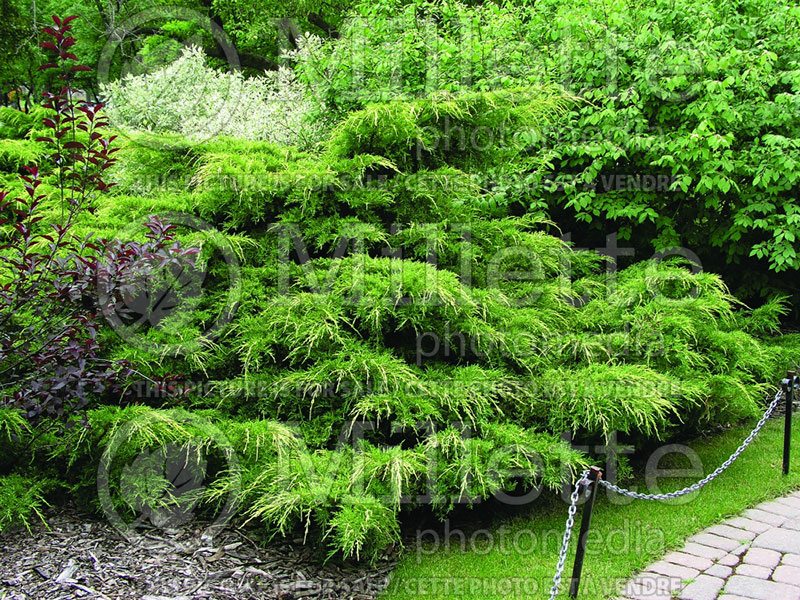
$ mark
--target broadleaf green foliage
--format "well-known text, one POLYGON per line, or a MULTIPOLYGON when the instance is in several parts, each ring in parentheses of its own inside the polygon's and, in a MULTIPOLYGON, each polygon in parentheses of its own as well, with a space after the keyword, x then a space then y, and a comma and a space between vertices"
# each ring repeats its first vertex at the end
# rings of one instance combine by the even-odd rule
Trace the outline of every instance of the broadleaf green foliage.
MULTIPOLYGON (((798 6, 763 0, 738 6, 710 2, 650 3, 632 10, 628 3, 537 3, 535 20, 529 29, 538 47, 548 44, 567 65, 557 76, 570 78, 569 89, 586 89, 584 105, 575 107, 547 140, 552 146, 548 203, 578 220, 607 229, 616 226, 641 252, 651 251, 637 240, 652 240, 653 251, 680 245, 697 251, 707 269, 724 271, 733 285, 742 286, 749 296, 761 296, 764 288, 779 287, 797 294, 796 277, 765 277, 766 267, 776 273, 800 269, 797 252, 800 218, 795 192, 800 177, 797 121, 791 118, 800 88, 796 67, 800 49, 793 37, 784 34, 800 25, 798 6)), ((544 68, 557 69, 556 60, 547 60, 544 68)))
POLYGON ((517 127, 509 130, 511 152, 493 153, 481 174, 491 185, 490 201, 520 209, 547 210, 550 217, 586 245, 615 230, 636 249, 639 258, 676 246, 687 247, 699 256, 707 270, 724 273, 729 284, 749 298, 765 299, 776 290, 798 294, 796 274, 799 267, 800 211, 796 199, 800 162, 796 114, 800 87, 797 68, 800 50, 795 37, 785 34, 800 27, 800 7, 771 0, 754 0, 741 4, 689 0, 652 2, 553 0, 505 5, 393 0, 360 3, 342 29, 342 37, 313 51, 302 63, 305 79, 330 110, 345 114, 373 102, 420 98, 436 92, 497 91, 554 82, 579 98, 565 116, 540 132, 517 127))

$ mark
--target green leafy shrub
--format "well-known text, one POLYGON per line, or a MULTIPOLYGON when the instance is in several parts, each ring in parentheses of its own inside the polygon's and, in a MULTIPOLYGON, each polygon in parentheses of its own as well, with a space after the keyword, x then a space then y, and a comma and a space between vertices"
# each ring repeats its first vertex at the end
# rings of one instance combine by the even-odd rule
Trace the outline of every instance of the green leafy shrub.
POLYGON ((397 0, 383 0, 379 2, 358 2, 341 28, 339 39, 326 45, 314 42, 301 57, 301 74, 328 109, 341 113, 361 108, 370 103, 391 101, 398 98, 406 100, 424 97, 438 91, 457 93, 494 90, 513 86, 541 84, 544 80, 542 72, 528 68, 531 58, 525 36, 525 24, 521 17, 530 11, 517 3, 501 7, 494 3, 441 2, 397 0))
POLYGON ((0 168, 4 171, 17 172, 25 165, 37 163, 45 156, 46 150, 43 144, 26 140, 18 139, 4 139, 0 145, 0 168))
MULTIPOLYGON (((8 441, 12 451, 47 458, 73 493, 97 502, 97 466, 110 459, 110 503, 126 518, 144 512, 159 521, 168 508, 185 507, 210 516, 236 494, 241 517, 275 535, 300 533, 326 554, 369 559, 399 540, 403 515, 426 505, 442 517, 460 505, 560 485, 590 461, 561 439, 563 432, 598 444, 618 431, 626 444, 642 444, 756 416, 782 369, 800 358, 797 336, 777 336, 779 321, 788 309, 786 299, 777 297, 753 311, 737 301, 720 278, 679 260, 648 260, 611 273, 603 256, 576 250, 556 235, 529 183, 541 174, 543 124, 588 107, 549 85, 536 85, 543 73, 527 67, 547 60, 524 45, 547 31, 559 41, 559 30, 527 27, 556 6, 511 7, 386 1, 359 7, 363 15, 421 8, 417 24, 454 50, 462 17, 473 17, 492 34, 465 51, 477 70, 475 80, 461 80, 455 56, 431 95, 419 61, 432 48, 386 23, 363 35, 346 23, 340 41, 307 50, 341 57, 364 37, 403 43, 392 48, 406 71, 381 104, 380 77, 334 107, 342 82, 331 77, 326 99, 342 118, 320 145, 304 151, 270 141, 219 137, 199 142, 177 134, 136 133, 125 143, 117 194, 79 222, 84 231, 113 232, 152 212, 178 210, 204 217, 233 245, 242 264, 238 311, 215 341, 202 336, 202 326, 225 303, 229 286, 220 257, 200 255, 208 272, 204 293, 187 318, 142 332, 149 342, 192 341, 192 353, 166 353, 125 344, 105 327, 99 334, 110 360, 130 360, 148 384, 179 372, 188 384, 179 396, 138 391, 138 405, 93 407, 86 415, 89 428, 71 427, 60 437, 44 433, 25 448, 8 441), (205 471, 206 488, 181 499, 159 469, 170 451, 195 457, 205 471), (503 66, 495 72, 478 60, 494 42, 503 66), (523 187, 502 184, 500 175, 523 171, 523 187), (479 143, 461 144, 460 130, 482 132, 479 143), (522 129, 527 133, 510 144, 505 134, 522 129), (112 451, 109 446, 123 431, 128 437, 112 451), (239 469, 226 467, 228 456, 237 456, 239 469), (220 433, 230 444, 224 452, 217 443, 220 433)), ((390 77, 392 54, 375 52, 368 65, 390 77)), ((174 234, 185 246, 193 238, 183 232, 174 234)))
POLYGON ((4 531, 12 527, 21 525, 30 531, 31 520, 36 517, 44 522, 42 511, 48 504, 45 498, 46 493, 53 483, 39 478, 26 477, 16 474, 0 476, 0 531, 4 531))
POLYGON ((632 10, 625 4, 538 2, 527 25, 530 45, 538 50, 539 66, 573 90, 583 90, 584 103, 575 106, 545 139, 552 168, 544 175, 542 197, 552 208, 551 216, 563 223, 586 223, 591 230, 618 228, 622 239, 630 239, 641 256, 676 245, 688 247, 699 255, 705 268, 725 273, 728 282, 757 297, 774 287, 797 292, 791 277, 766 276, 767 268, 776 273, 798 270, 797 240, 800 217, 793 195, 800 175, 796 123, 791 117, 800 87, 796 69, 800 48, 785 32, 799 25, 798 7, 768 0, 761 0, 738 6, 708 2, 657 2, 632 10))
POLYGON ((21 413, 14 409, 4 407, 0 409, 0 437, 5 437, 10 441, 21 436, 23 431, 28 428, 27 423, 21 413))
POLYGON ((36 105, 26 112, 6 106, 0 106, 0 137, 11 139, 31 138, 31 132, 41 127, 42 118, 51 114, 51 111, 41 106, 36 105))
MULTIPOLYGON (((773 0, 757 0, 741 5, 686 1, 630 5, 626 2, 543 2, 508 5, 384 0, 358 4, 336 40, 317 46, 301 61, 301 74, 330 110, 344 115, 380 100, 369 112, 393 123, 382 135, 416 136, 409 114, 390 115, 397 100, 417 100, 439 93, 496 92, 548 82, 558 84, 579 98, 561 118, 539 132, 511 124, 510 151, 489 153, 479 173, 490 191, 488 201, 515 210, 544 211, 566 231, 589 244, 614 230, 631 243, 640 259, 679 245, 696 253, 706 269, 722 273, 735 290, 764 302, 776 290, 797 295, 796 278, 776 275, 799 268, 800 213, 795 199, 800 167, 796 114, 800 82, 796 67, 800 50, 794 38, 784 33, 800 25, 798 7, 773 0)), ((468 127, 454 130, 468 138, 478 130, 468 127)))
MULTIPOLYGON (((487 190, 470 182, 469 169, 488 162, 493 148, 416 153, 417 135, 442 136, 447 123, 435 117, 441 103, 452 102, 465 122, 503 123, 519 110, 547 118, 554 96, 511 92, 393 103, 353 113, 336 128, 320 152, 301 152, 266 142, 226 139, 184 145, 176 140, 127 157, 131 169, 157 170, 174 165, 192 184, 189 191, 120 196, 99 211, 92 227, 105 228, 146 212, 148 205, 192 209, 240 241, 243 259, 241 301, 232 325, 218 341, 190 357, 172 357, 166 366, 159 356, 117 345, 111 356, 131 360, 148 376, 162 376, 165 369, 212 382, 211 393, 189 393, 180 401, 196 410, 214 409, 214 422, 231 440, 243 464, 240 481, 219 471, 198 506, 212 508, 240 485, 242 516, 280 535, 299 530, 330 552, 369 558, 395 540, 403 512, 424 502, 443 515, 460 504, 536 486, 554 487, 586 460, 557 439, 566 428, 581 438, 601 441, 617 431, 633 444, 664 438, 757 415, 768 386, 800 351, 786 340, 777 354, 766 349, 787 306, 779 298, 752 312, 737 301, 717 275, 695 272, 684 261, 647 261, 608 275, 602 256, 572 250, 569 244, 545 231, 551 225, 538 215, 513 216, 486 203, 487 190), (370 426, 350 443, 365 421, 370 426)), ((80 451, 96 457, 105 442, 101 434, 80 451)), ((170 406, 173 401, 153 399, 148 411, 170 406)), ((98 434, 106 430, 99 411, 92 420, 98 434)), ((209 433, 192 429, 200 447, 209 433)), ((130 460, 146 448, 133 446, 130 460)), ((188 327, 175 334, 192 336, 188 327)))
POLYGON ((308 123, 305 115, 312 109, 303 88, 295 79, 292 71, 285 67, 257 78, 245 78, 238 72, 223 73, 206 66, 202 49, 190 46, 177 60, 161 69, 140 75, 129 74, 117 81, 107 84, 102 90, 107 99, 107 110, 109 117, 115 126, 136 131, 182 134, 192 139, 203 140, 215 135, 225 135, 247 139, 261 139, 296 145, 307 145, 314 141, 314 126, 308 123))

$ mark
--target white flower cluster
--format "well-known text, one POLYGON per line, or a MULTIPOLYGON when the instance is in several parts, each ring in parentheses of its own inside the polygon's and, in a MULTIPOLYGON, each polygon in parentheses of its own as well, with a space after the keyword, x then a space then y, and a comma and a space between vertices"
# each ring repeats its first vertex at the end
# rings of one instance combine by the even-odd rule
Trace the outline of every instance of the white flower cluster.
POLYGON ((104 85, 102 91, 106 101, 106 110, 112 125, 120 128, 159 133, 177 133, 196 141, 219 135, 255 140, 265 140, 288 145, 307 146, 317 138, 319 127, 310 120, 316 106, 290 68, 284 67, 260 77, 245 78, 238 72, 221 72, 206 65, 204 52, 196 47, 187 47, 176 61, 156 71, 140 75, 128 75, 117 81, 104 85))

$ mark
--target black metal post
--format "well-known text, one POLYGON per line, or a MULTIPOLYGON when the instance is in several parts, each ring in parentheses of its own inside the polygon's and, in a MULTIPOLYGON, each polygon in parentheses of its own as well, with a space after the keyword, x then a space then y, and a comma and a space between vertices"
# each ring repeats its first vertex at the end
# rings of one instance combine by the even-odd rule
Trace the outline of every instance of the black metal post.
POLYGON ((793 399, 793 395, 796 379, 794 371, 789 371, 786 378, 782 381, 785 403, 784 449, 783 456, 783 474, 788 476, 790 465, 791 435, 793 399))
POLYGON ((590 489, 590 495, 583 509, 581 525, 569 592, 570 598, 577 598, 580 582, 587 540, 591 522, 592 514, 597 492, 599 486, 598 482, 603 474, 598 467, 592 467, 588 476, 590 489))

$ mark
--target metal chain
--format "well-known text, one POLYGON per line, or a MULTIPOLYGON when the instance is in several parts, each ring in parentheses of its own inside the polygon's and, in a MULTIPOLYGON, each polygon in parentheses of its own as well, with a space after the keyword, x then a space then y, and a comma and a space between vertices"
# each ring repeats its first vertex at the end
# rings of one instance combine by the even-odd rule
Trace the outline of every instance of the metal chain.
POLYGON ((645 494, 636 492, 620 487, 605 480, 601 480, 599 483, 607 488, 612 490, 621 495, 644 500, 650 500, 659 501, 679 497, 697 491, 717 477, 729 467, 750 444, 774 411, 783 395, 782 391, 778 391, 774 399, 754 429, 744 441, 737 449, 721 466, 701 480, 683 489, 663 494, 645 494))
POLYGON ((590 483, 588 477, 590 470, 585 470, 578 479, 575 484, 575 488, 571 495, 571 503, 568 512, 568 517, 566 521, 566 526, 555 574, 553 578, 553 584, 550 590, 550 600, 554 600, 558 594, 563 572, 565 566, 571 534, 574 524, 574 518, 577 511, 577 503, 580 496, 582 484, 590 483))
MULTIPOLYGON (((650 500, 665 500, 682 496, 698 490, 716 478, 730 466, 752 442, 774 411, 783 396, 783 392, 779 390, 756 426, 740 446, 721 466, 701 480, 683 489, 663 494, 645 494, 636 492, 620 487, 605 480, 599 480, 600 484, 622 495, 639 499, 650 500)), ((553 584, 550 590, 550 600, 555 600, 558 594, 565 565, 575 517, 577 510, 577 503, 581 493, 583 484, 592 484, 588 477, 590 470, 585 470, 576 482, 574 491, 571 495, 566 526, 555 574, 553 578, 553 584)), ((799 384, 794 383, 793 388, 800 388, 799 384)))

